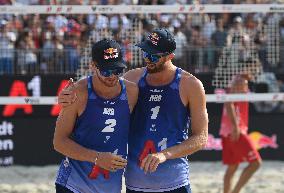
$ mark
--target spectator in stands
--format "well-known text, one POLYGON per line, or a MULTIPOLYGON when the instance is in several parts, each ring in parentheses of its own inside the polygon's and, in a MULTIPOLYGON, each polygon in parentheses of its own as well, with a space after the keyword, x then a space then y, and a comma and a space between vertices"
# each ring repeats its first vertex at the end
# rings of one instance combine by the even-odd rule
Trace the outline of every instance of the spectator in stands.
POLYGON ((192 29, 191 33, 190 48, 191 53, 190 56, 191 56, 190 61, 191 61, 190 63, 195 69, 199 68, 197 66, 197 64, 202 64, 203 56, 202 48, 207 44, 206 40, 202 35, 200 30, 200 26, 194 26, 192 29))
POLYGON ((218 18, 217 21, 217 27, 216 31, 212 34, 211 38, 212 42, 213 45, 219 48, 221 48, 225 46, 226 46, 227 33, 224 28, 224 25, 223 18, 218 18))
POLYGON ((19 46, 20 50, 19 52, 18 63, 21 67, 21 73, 25 74, 28 73, 34 73, 36 68, 40 67, 36 65, 38 65, 37 54, 36 50, 35 43, 32 37, 32 33, 28 31, 27 31, 23 33, 22 39, 20 39, 19 46))
POLYGON ((159 19, 159 23, 161 28, 166 28, 170 30, 172 30, 173 27, 171 25, 171 16, 167 14, 162 14, 164 15, 161 15, 159 19))
POLYGON ((116 29, 120 27, 123 29, 129 29, 130 27, 130 22, 128 18, 127 18, 125 14, 119 14, 115 15, 111 15, 114 17, 109 18, 110 24, 110 28, 112 29, 116 29))
POLYGON ((214 51, 212 50, 211 39, 212 34, 216 31, 216 28, 215 15, 211 14, 204 14, 204 19, 201 33, 207 43, 204 47, 203 50, 204 54, 203 56, 204 60, 203 65, 203 71, 208 71, 210 66, 213 64, 213 57, 214 51))
POLYGON ((227 37, 227 33, 224 28, 224 23, 222 18, 218 18, 217 21, 217 29, 212 35, 211 40, 214 51, 215 49, 214 60, 215 62, 213 63, 217 64, 221 53, 223 48, 226 44, 227 37))
POLYGON ((14 48, 14 44, 16 40, 16 34, 8 29, 8 22, 5 20, 1 20, 0 23, 0 74, 12 74, 13 72, 13 60, 15 52, 14 48))
POLYGON ((0 0, 0 5, 9 5, 13 4, 14 0, 0 0))
POLYGON ((35 44, 35 48, 38 49, 40 48, 42 44, 41 40, 42 36, 41 21, 39 15, 34 15, 36 16, 32 16, 30 20, 27 23, 27 27, 24 28, 27 29, 31 32, 32 38, 35 44))
POLYGON ((65 44, 64 47, 67 61, 68 67, 68 72, 72 73, 76 72, 77 69, 79 65, 80 59, 79 41, 79 38, 73 35, 70 35, 66 37, 69 39, 65 40, 65 44))
POLYGON ((235 17, 233 22, 233 26, 229 29, 227 39, 227 44, 229 47, 232 43, 234 37, 240 37, 245 33, 244 30, 243 24, 243 20, 240 16, 236 16, 238 17, 235 17))
POLYGON ((54 67, 55 51, 56 53, 55 46, 55 42, 53 41, 53 37, 51 33, 49 32, 45 34, 43 42, 42 55, 42 62, 40 67, 43 72, 54 72, 54 67))
POLYGON ((181 30, 181 26, 182 27, 180 22, 178 19, 174 19, 176 20, 173 20, 172 24, 174 27, 174 33, 173 33, 176 43, 176 49, 174 53, 175 54, 174 61, 175 64, 182 67, 183 69, 187 69, 186 63, 186 59, 188 59, 186 55, 187 49, 187 39, 185 35, 181 30))

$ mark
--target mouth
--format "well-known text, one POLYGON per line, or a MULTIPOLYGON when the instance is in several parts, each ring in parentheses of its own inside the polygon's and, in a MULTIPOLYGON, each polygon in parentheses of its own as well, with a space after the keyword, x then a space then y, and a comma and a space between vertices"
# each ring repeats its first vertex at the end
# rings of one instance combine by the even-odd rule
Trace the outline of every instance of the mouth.
POLYGON ((111 79, 107 80, 105 80, 105 83, 106 85, 111 87, 116 85, 118 82, 117 80, 113 79, 109 80, 111 79))

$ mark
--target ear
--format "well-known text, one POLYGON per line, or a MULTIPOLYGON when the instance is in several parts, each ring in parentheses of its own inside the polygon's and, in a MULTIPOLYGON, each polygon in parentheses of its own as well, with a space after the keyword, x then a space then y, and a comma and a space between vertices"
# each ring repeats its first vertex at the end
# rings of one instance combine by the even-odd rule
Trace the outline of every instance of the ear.
POLYGON ((173 53, 172 53, 167 56, 167 60, 172 60, 174 58, 175 54, 173 53))
POLYGON ((97 65, 96 61, 92 61, 89 63, 89 67, 91 70, 95 70, 97 68, 96 63, 97 65))

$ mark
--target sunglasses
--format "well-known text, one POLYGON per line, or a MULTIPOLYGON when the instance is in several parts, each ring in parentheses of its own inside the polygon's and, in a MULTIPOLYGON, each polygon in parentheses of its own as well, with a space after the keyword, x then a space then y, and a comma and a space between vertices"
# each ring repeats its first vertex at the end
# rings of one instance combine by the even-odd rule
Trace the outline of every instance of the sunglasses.
POLYGON ((122 75, 123 71, 123 68, 116 68, 118 69, 108 70, 99 69, 101 75, 105 77, 109 77, 113 75, 118 76, 122 75))
POLYGON ((148 59, 149 60, 151 61, 149 62, 156 63, 157 63, 160 59, 161 58, 167 55, 167 54, 160 55, 156 54, 152 54, 145 52, 143 52, 143 57, 148 59))

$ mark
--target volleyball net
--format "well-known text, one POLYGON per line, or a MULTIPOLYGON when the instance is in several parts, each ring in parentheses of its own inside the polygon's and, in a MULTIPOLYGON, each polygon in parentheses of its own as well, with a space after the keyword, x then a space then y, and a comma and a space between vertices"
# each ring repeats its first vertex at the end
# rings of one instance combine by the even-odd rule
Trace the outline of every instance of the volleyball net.
MULTIPOLYGON (((263 102, 267 101, 274 102, 283 102, 284 100, 284 93, 252 93, 250 94, 207 94, 206 97, 206 101, 210 103, 214 103, 235 102, 246 101, 251 102, 263 102)), ((39 97, 33 97, 26 96, 22 97, 0 97, 0 105, 17 104, 22 104, 43 105, 54 105, 58 103, 58 97, 54 96, 44 97, 45 96, 39 97)))
MULTIPOLYGON (((207 94, 207 102, 221 102, 241 100, 256 102, 261 101, 281 101, 283 97, 283 79, 277 73, 284 69, 284 5, 274 4, 202 5, 157 5, 153 6, 141 5, 105 5, 85 6, 81 5, 21 6, 1 6, 0 10, 2 42, 0 58, 0 74, 15 75, 48 75, 52 74, 67 75, 77 80, 91 73, 88 68, 91 60, 91 43, 104 38, 111 38, 116 40, 121 44, 125 61, 130 69, 143 66, 143 59, 141 51, 134 45, 142 40, 146 39, 152 29, 158 27, 165 27, 171 30, 175 36, 177 44, 177 48, 175 52, 174 64, 194 74, 208 73, 213 75, 211 81, 205 83, 216 89, 226 89, 234 76, 240 74, 249 74, 253 83, 260 89, 254 93, 242 95, 207 94), (23 24, 18 24, 18 28, 14 28, 16 23, 23 20, 23 24)), ((0 96, 0 104, 11 103, 30 103, 47 105, 56 103, 56 97, 46 97, 32 91, 32 96, 15 98, 4 96, 0 96)))

